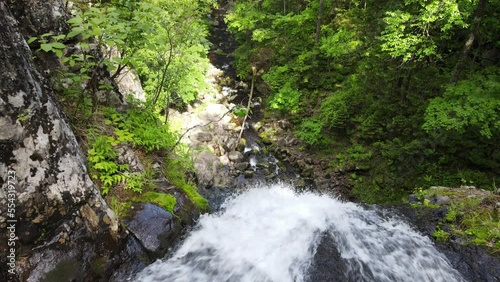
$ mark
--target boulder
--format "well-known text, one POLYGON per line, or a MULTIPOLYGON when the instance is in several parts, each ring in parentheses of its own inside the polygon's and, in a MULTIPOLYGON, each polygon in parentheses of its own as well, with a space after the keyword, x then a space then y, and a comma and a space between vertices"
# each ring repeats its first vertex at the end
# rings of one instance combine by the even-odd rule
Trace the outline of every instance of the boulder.
POLYGON ((247 162, 243 162, 235 164, 235 168, 238 170, 242 171, 246 170, 249 166, 249 163, 247 162))
POLYGON ((196 140, 197 140, 201 142, 208 142, 212 141, 213 137, 214 136, 210 133, 206 132, 199 132, 196 136, 196 140))
POLYGON ((208 151, 202 151, 198 156, 195 162, 194 166, 197 172, 197 177, 199 185, 203 187, 210 187, 214 185, 214 178, 218 173, 221 164, 218 157, 208 151))
POLYGON ((253 177, 255 172, 252 170, 246 170, 244 173, 244 177, 247 178, 251 178, 253 177))
POLYGON ((443 196, 438 194, 437 196, 436 194, 436 204, 441 205, 446 205, 450 203, 451 201, 450 197, 446 196, 443 196))
POLYGON ((150 252, 156 254, 164 253, 171 245, 173 241, 173 233, 175 233, 176 224, 175 217, 169 212, 160 207, 150 203, 142 203, 134 206, 134 211, 130 217, 130 220, 125 221, 128 230, 134 234, 144 248, 150 252))
POLYGON ((244 157, 242 153, 238 151, 230 151, 228 155, 229 160, 236 163, 242 161, 244 157))
POLYGON ((135 99, 144 102, 146 101, 146 96, 145 92, 142 87, 140 79, 134 70, 130 70, 126 66, 121 72, 115 79, 115 83, 116 83, 121 94, 125 97, 131 95, 135 99))
MULTIPOLYGON (((16 200, 16 213, 11 216, 4 213, 0 214, 0 228, 5 229, 8 220, 17 219, 16 242, 17 256, 23 260, 16 265, 16 277, 12 280, 31 281, 38 281, 71 261, 78 261, 78 265, 70 264, 76 268, 72 273, 80 276, 76 278, 89 281, 107 274, 82 271, 102 259, 111 260, 117 246, 121 240, 118 223, 115 215, 102 198, 99 189, 92 181, 87 171, 85 158, 68 123, 54 98, 54 93, 31 61, 32 53, 25 40, 27 34, 61 28, 59 22, 65 18, 63 1, 48 1, 26 0, 24 1, 0 1, 0 89, 0 191, 0 204, 6 207, 8 195, 14 195, 16 200), (24 30, 22 35, 19 29, 24 30)), ((0 236, 0 253, 7 254, 5 236, 0 236)), ((1 264, 0 271, 4 273, 5 264, 1 264)), ((53 64, 57 64, 54 57, 53 64)))

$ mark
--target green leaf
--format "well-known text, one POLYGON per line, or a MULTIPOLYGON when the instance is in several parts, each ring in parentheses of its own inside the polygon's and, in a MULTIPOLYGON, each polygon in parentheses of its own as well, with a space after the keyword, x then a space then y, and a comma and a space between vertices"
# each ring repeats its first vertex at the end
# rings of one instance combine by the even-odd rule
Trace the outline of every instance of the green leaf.
POLYGON ((38 37, 32 37, 28 39, 27 43, 29 44, 33 43, 33 42, 38 40, 38 37))
POLYGON ((53 42, 52 44, 51 42, 52 48, 58 49, 62 49, 66 48, 66 45, 62 43, 58 42, 53 42))
POLYGON ((81 17, 77 16, 73 18, 72 18, 67 21, 68 23, 74 25, 78 25, 82 24, 83 20, 81 17))
POLYGON ((52 45, 50 44, 41 44, 40 49, 46 52, 50 52, 52 49, 52 45))
POLYGON ((69 34, 68 32, 67 38, 71 38, 81 34, 84 30, 84 29, 80 27, 77 27, 73 28, 70 32, 69 34))

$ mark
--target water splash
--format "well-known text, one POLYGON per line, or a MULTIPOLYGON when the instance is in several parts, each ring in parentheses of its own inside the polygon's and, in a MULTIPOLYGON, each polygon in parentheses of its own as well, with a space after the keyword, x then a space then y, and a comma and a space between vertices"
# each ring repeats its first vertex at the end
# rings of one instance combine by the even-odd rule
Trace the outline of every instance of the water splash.
POLYGON ((250 155, 249 162, 250 166, 255 172, 257 168, 257 159, 253 154, 251 157, 250 155))
POLYGON ((267 282, 294 282, 308 281, 308 274, 314 263, 314 256, 324 234, 331 235, 341 257, 336 263, 344 265, 345 277, 334 281, 463 281, 457 271, 453 269, 444 256, 435 249, 429 239, 417 233, 401 220, 380 218, 376 212, 367 210, 352 203, 343 203, 335 199, 310 193, 296 194, 291 188, 281 183, 269 186, 251 189, 226 201, 220 213, 201 216, 196 227, 170 259, 156 262, 149 266, 138 275, 137 280, 145 282, 151 281, 200 282, 204 281, 267 282))

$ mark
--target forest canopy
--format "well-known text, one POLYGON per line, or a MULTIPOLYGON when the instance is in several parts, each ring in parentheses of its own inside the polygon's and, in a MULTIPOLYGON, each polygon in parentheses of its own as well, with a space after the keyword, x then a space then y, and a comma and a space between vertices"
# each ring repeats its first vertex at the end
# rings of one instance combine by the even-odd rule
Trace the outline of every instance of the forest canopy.
POLYGON ((485 0, 416 0, 394 1, 346 0, 333 1, 315 0, 265 0, 261 1, 242 0, 234 2, 226 19, 229 27, 240 44, 235 53, 239 76, 243 78, 250 75, 250 66, 256 66, 261 70, 268 107, 294 122, 296 135, 308 145, 307 149, 329 155, 339 160, 334 166, 341 168, 365 165, 368 169, 359 171, 352 181, 358 197, 367 201, 392 201, 420 186, 473 184, 486 189, 494 189, 500 173, 500 79, 500 2, 485 0))

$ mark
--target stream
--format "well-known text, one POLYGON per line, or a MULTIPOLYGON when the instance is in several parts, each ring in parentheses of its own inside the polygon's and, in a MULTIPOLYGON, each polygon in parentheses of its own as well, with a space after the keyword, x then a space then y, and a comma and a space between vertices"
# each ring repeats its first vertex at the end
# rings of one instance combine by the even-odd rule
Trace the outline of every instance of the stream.
POLYGON ((274 184, 251 188, 226 200, 219 212, 202 216, 194 229, 170 258, 158 261, 149 266, 138 275, 136 280, 145 282, 160 281, 190 282, 199 281, 235 282, 342 281, 464 281, 458 272, 454 270, 444 255, 437 251, 430 240, 413 230, 403 221, 397 218, 385 218, 374 210, 368 210, 352 203, 344 203, 325 195, 321 196, 310 192, 296 193, 292 187, 284 184, 274 184))
MULTIPOLYGON (((246 140, 246 146, 243 152, 250 169, 254 172, 249 179, 243 173, 235 178, 243 189, 223 195, 216 201, 214 214, 203 214, 180 243, 166 257, 151 264, 136 275, 131 281, 152 282, 279 282, 392 281, 466 281, 473 277, 460 268, 461 274, 455 269, 463 260, 453 251, 447 251, 445 257, 442 246, 436 246, 429 238, 409 225, 406 220, 378 207, 368 207, 349 202, 343 202, 331 196, 298 189, 292 183, 301 177, 286 163, 281 164, 287 168, 281 170, 277 159, 263 148, 258 135, 250 126, 260 120, 260 105, 253 108, 243 136, 246 140)), ((210 39, 214 44, 211 51, 211 62, 234 79, 235 75, 234 60, 231 55, 236 46, 223 21, 224 11, 222 7, 212 13, 213 24, 210 39)), ((234 85, 222 90, 237 93, 235 103, 243 103, 248 94, 248 90, 237 89, 234 85)))

